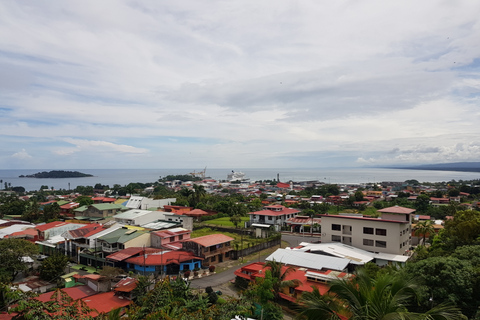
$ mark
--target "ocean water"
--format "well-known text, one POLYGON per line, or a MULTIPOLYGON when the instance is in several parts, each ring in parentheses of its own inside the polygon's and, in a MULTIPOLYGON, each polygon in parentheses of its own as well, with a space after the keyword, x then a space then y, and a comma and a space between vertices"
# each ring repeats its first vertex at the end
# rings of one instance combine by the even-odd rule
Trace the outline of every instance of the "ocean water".
MULTIPOLYGON (((291 181, 302 181, 317 180, 322 182, 339 184, 352 183, 358 184, 363 183, 387 181, 397 181, 402 182, 409 179, 415 179, 421 182, 438 182, 456 180, 465 180, 480 179, 480 172, 464 172, 448 171, 369 168, 301 168, 297 169, 273 168, 263 169, 241 168, 232 168, 236 171, 240 171, 246 174, 246 177, 252 180, 271 180, 276 179, 278 174, 282 182, 291 181)), ((93 186, 98 183, 112 187, 115 184, 125 185, 131 182, 140 182, 145 183, 157 181, 161 176, 181 174, 187 174, 194 171, 185 169, 67 169, 71 171, 77 171, 94 175, 94 177, 78 178, 47 179, 27 178, 19 178, 19 175, 25 175, 56 169, 19 169, 17 170, 0 170, 0 180, 4 180, 0 189, 3 189, 5 181, 13 186, 22 186, 28 191, 39 190, 42 185, 46 185, 55 189, 73 189, 77 186, 93 186)), ((233 169, 206 169, 206 176, 219 180, 224 180, 233 169)), ((200 168, 196 172, 204 169, 200 168)))

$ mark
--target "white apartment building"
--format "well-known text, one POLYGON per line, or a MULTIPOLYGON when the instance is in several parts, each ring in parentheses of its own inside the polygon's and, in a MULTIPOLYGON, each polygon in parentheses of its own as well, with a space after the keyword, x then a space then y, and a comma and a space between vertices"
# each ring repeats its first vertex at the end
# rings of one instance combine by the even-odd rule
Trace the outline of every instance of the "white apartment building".
POLYGON ((411 214, 416 210, 396 206, 379 210, 382 214, 382 218, 376 218, 366 217, 359 215, 346 214, 334 215, 322 215, 321 227, 322 233, 322 243, 338 242, 368 251, 382 253, 386 253, 403 255, 411 246, 411 214))

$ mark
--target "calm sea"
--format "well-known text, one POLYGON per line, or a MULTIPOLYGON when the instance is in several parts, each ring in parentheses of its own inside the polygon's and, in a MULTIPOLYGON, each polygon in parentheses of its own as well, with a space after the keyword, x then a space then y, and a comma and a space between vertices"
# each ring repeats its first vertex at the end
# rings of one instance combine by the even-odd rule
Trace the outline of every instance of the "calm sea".
MULTIPOLYGON (((237 171, 241 171, 252 180, 271 180, 276 179, 278 173, 281 181, 298 181, 317 180, 329 183, 363 183, 387 181, 397 181, 402 182, 409 179, 415 179, 421 182, 438 182, 456 180, 471 180, 480 178, 480 172, 465 172, 422 170, 389 169, 377 168, 352 168, 284 169, 251 169, 233 168, 237 171)), ((187 174, 193 171, 184 169, 69 169, 69 171, 78 171, 94 175, 94 177, 80 178, 47 179, 25 178, 19 178, 19 175, 26 175, 44 171, 49 171, 53 169, 24 169, 20 170, 0 170, 0 179, 14 186, 23 186, 27 191, 39 190, 42 185, 46 185, 50 188, 61 189, 75 188, 77 186, 93 186, 98 183, 112 187, 115 184, 125 185, 131 182, 140 182, 144 183, 153 182, 166 175, 187 174)), ((232 171, 231 169, 207 169, 206 175, 218 180, 226 179, 228 173, 232 171)))

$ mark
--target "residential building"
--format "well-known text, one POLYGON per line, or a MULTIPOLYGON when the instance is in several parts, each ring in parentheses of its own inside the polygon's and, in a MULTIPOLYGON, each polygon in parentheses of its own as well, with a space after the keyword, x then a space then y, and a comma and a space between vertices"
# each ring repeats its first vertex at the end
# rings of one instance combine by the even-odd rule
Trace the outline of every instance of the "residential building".
POLYGON ((200 268, 202 263, 203 258, 197 256, 192 252, 177 250, 179 251, 163 251, 130 258, 126 260, 127 266, 127 270, 146 275, 150 274, 161 275, 178 275, 180 271, 188 270, 192 270, 196 268, 200 268))
POLYGON ((265 206, 263 210, 258 211, 249 213, 250 217, 250 223, 266 224, 271 225, 275 225, 278 231, 281 227, 286 226, 287 219, 294 217, 300 213, 300 210, 291 208, 287 208, 281 205, 268 205, 270 206, 265 206))
POLYGON ((231 244, 234 239, 225 235, 221 234, 213 234, 200 237, 188 239, 183 242, 183 250, 193 252, 195 256, 199 257, 204 259, 202 264, 205 266, 214 265, 225 261, 231 259, 231 252, 233 249, 231 244))
POLYGON ((152 208, 164 208, 164 206, 168 206, 172 203, 176 202, 176 198, 158 199, 154 199, 145 197, 137 196, 131 196, 127 202, 125 206, 128 208, 133 209, 139 209, 146 210, 152 208))
POLYGON ((165 249, 178 250, 182 248, 182 241, 190 239, 191 233, 193 231, 183 228, 175 228, 171 229, 163 230, 151 232, 151 246, 154 248, 160 248, 165 249))
POLYGON ((104 235, 96 239, 97 245, 101 247, 102 253, 102 258, 103 258, 112 253, 126 248, 133 247, 150 247, 150 233, 145 230, 141 230, 137 228, 132 228, 122 227, 104 235))
MULTIPOLYGON (((289 287, 283 287, 279 293, 281 298, 293 302, 297 302, 304 292, 312 292, 315 287, 323 296, 329 289, 329 282, 339 279, 348 279, 353 276, 349 273, 332 270, 321 271, 295 267, 287 272, 288 267, 284 265, 281 270, 282 274, 286 272, 285 281, 293 280, 296 284, 296 285, 289 287)), ((270 269, 262 262, 255 262, 242 267, 233 273, 238 277, 250 281, 255 281, 256 279, 265 277, 265 272, 270 269)))
POLYGON ((75 217, 76 219, 93 220, 99 220, 114 216, 119 212, 125 209, 125 207, 121 205, 117 204, 103 203, 93 204, 88 206, 84 206, 74 209, 75 217))
POLYGON ((117 222, 126 225, 133 225, 140 226, 164 218, 163 213, 159 211, 155 211, 135 209, 133 209, 117 214, 112 218, 117 222))
POLYGON ((396 206, 379 210, 382 214, 381 218, 373 218, 355 214, 321 215, 322 221, 321 227, 323 243, 338 242, 369 251, 396 254, 402 255, 408 251, 411 245, 411 214, 416 210, 396 206))

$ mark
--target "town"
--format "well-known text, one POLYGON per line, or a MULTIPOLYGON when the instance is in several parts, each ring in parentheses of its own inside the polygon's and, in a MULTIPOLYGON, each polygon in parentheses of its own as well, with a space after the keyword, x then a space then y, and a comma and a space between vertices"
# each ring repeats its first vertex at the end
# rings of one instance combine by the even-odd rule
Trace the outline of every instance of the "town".
POLYGON ((316 319, 333 315, 335 319, 348 319, 356 316, 338 287, 359 284, 377 290, 381 281, 391 281, 390 288, 412 278, 421 283, 415 308, 409 310, 402 304, 403 312, 443 314, 445 319, 475 318, 480 301, 478 286, 480 277, 475 271, 480 265, 480 206, 478 201, 480 181, 453 181, 442 183, 421 183, 415 180, 347 185, 339 185, 316 181, 284 182, 279 180, 251 181, 241 172, 233 172, 222 182, 206 177, 204 171, 185 175, 161 177, 154 183, 107 186, 101 185, 78 187, 74 190, 55 190, 44 185, 39 191, 29 192, 6 185, 0 192, 0 280, 2 284, 1 319, 38 319, 42 314, 56 320, 68 314, 70 318, 127 318, 142 319, 153 315, 161 319, 289 319, 316 319), (336 297, 342 309, 319 308, 327 298, 336 297))

